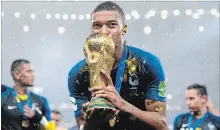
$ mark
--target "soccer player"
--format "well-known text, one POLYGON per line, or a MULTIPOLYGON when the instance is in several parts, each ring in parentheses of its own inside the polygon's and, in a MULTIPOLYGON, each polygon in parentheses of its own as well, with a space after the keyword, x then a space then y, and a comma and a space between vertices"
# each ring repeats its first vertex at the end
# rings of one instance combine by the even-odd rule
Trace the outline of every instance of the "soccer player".
POLYGON ((182 114, 177 116, 174 122, 174 130, 187 130, 185 129, 192 130, 220 130, 220 117, 212 113, 213 109, 212 107, 210 111, 210 105, 207 106, 208 96, 207 91, 205 86, 198 84, 193 84, 189 86, 186 91, 186 103, 190 112, 182 114))
POLYGON ((51 117, 54 122, 55 122, 56 130, 68 130, 66 128, 62 127, 59 126, 61 121, 61 115, 60 111, 56 110, 52 110, 51 113, 51 117))
POLYGON ((51 122, 50 111, 49 105, 47 99, 32 92, 28 90, 29 87, 33 87, 34 83, 34 74, 32 66, 29 61, 28 61, 24 59, 18 59, 13 62, 11 68, 11 74, 15 83, 12 89, 7 89, 2 93, 1 94, 1 114, 2 114, 1 118, 2 124, 1 123, 2 130, 43 130, 41 129, 48 130, 55 130, 55 127, 54 122, 51 122))
POLYGON ((101 89, 93 89, 88 92, 90 78, 88 68, 85 59, 77 63, 69 72, 68 85, 71 100, 75 107, 75 115, 80 129, 89 130, 141 130, 155 130, 153 129, 162 130, 166 130, 166 118, 165 114, 166 108, 165 85, 165 75, 160 60, 155 55, 137 48, 126 45, 123 37, 127 31, 127 26, 125 22, 125 16, 123 11, 120 6, 113 2, 107 1, 108 2, 103 2, 96 7, 92 13, 92 33, 103 34, 109 35, 112 39, 115 45, 115 50, 114 57, 115 61, 111 75, 107 75, 103 70, 102 73, 108 84, 107 86, 101 89), (93 109, 89 115, 83 116, 85 114, 83 110, 85 110, 91 97, 101 97, 107 99, 120 111, 116 120, 110 120, 110 123, 107 118, 111 117, 110 113, 116 113, 114 111, 103 109, 93 109))

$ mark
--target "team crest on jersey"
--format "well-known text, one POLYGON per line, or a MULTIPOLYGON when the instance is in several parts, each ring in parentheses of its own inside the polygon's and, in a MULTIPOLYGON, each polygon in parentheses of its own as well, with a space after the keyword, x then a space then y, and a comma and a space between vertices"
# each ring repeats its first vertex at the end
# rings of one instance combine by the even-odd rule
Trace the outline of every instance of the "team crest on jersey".
POLYGON ((129 77, 129 81, 128 81, 130 85, 129 90, 129 96, 133 97, 134 96, 138 96, 138 90, 139 80, 135 78, 131 77, 129 77))
POLYGON ((129 77, 129 83, 131 86, 135 86, 139 85, 139 80, 137 79, 132 79, 132 77, 129 77))

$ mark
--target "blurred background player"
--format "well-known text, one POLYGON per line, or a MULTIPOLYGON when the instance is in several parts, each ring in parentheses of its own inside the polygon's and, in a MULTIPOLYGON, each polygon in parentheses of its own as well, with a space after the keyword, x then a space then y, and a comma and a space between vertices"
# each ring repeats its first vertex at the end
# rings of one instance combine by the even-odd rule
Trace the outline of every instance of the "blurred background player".
POLYGON ((2 130, 54 130, 56 129, 54 124, 55 123, 51 121, 49 104, 48 103, 47 99, 32 92, 28 90, 29 87, 33 87, 34 85, 34 74, 32 66, 28 60, 22 59, 18 59, 13 62, 11 66, 11 74, 15 84, 14 84, 13 88, 9 89, 7 89, 2 93, 1 94, 1 114, 2 114, 1 118, 2 124, 1 123, 2 130))
POLYGON ((62 127, 60 127, 60 123, 62 118, 61 116, 62 116, 60 112, 61 111, 56 110, 52 110, 51 113, 51 117, 54 122, 55 122, 56 130, 68 130, 66 128, 62 127))
POLYGON ((215 110, 213 105, 212 104, 210 100, 208 103, 208 96, 206 88, 206 86, 197 84, 193 84, 188 87, 185 94, 186 96, 186 103, 190 112, 182 114, 177 116, 174 122, 174 130, 186 130, 184 129, 192 130, 190 129, 197 130, 220 130, 220 120, 219 113, 215 110))

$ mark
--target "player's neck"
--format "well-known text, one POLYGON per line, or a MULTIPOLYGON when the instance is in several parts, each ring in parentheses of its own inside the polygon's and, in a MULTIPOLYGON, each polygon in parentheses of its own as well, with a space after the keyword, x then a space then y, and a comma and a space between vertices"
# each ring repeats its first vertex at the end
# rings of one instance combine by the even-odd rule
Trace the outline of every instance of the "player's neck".
POLYGON ((113 69, 116 69, 118 66, 122 57, 123 51, 123 46, 118 48, 114 51, 116 51, 115 56, 115 61, 113 67, 113 69))
POLYGON ((196 119, 197 118, 200 118, 204 116, 208 111, 207 107, 201 107, 200 111, 195 114, 196 119))
POLYGON ((23 95, 27 94, 27 87, 26 86, 22 86, 21 84, 16 83, 14 86, 14 88, 17 94, 19 95, 23 95))
POLYGON ((119 61, 115 61, 113 67, 113 69, 116 69, 118 67, 119 63, 119 61))

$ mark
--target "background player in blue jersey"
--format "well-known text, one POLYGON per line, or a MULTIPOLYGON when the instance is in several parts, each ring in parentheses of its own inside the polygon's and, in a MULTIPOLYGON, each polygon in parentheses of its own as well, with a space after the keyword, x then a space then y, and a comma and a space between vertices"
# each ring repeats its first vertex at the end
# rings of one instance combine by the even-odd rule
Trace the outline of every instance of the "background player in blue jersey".
POLYGON ((127 46, 124 42, 123 36, 126 34, 127 28, 125 21, 125 16, 123 10, 115 3, 107 1, 100 4, 96 7, 92 13, 92 33, 103 33, 111 36, 115 44, 115 55, 114 53, 115 63, 110 76, 103 72, 102 73, 106 79, 108 86, 103 89, 93 89, 88 92, 89 82, 89 74, 88 67, 85 61, 85 59, 76 64, 69 72, 68 84, 71 100, 74 106, 76 119, 79 127, 83 129, 95 130, 99 129, 104 130, 147 130, 145 129, 152 130, 156 129, 159 130, 166 130, 166 118, 165 114, 166 108, 165 85, 165 76, 160 61, 155 55, 133 47, 127 46), (113 112, 101 109, 92 110, 90 115, 83 116, 86 108, 91 97, 102 97, 107 99, 120 111, 116 123, 113 127, 109 126, 108 118, 112 116, 108 114, 113 112), (122 81, 120 85, 115 82, 122 81))
POLYGON ((13 88, 9 87, 3 92, 1 94, 1 124, 2 122, 1 126, 2 130, 55 130, 55 127, 54 122, 51 122, 50 112, 49 105, 46 98, 40 96, 28 90, 28 87, 33 87, 34 83, 34 74, 32 66, 29 61, 22 59, 18 59, 20 60, 16 60, 12 63, 11 70, 11 74, 15 83, 14 87, 13 88))
POLYGON ((186 91, 186 103, 190 112, 182 114, 177 116, 174 122, 174 130, 187 130, 185 129, 192 130, 190 129, 197 130, 220 130, 220 117, 212 105, 211 107, 209 103, 207 106, 208 96, 207 91, 205 86, 197 84, 193 84, 188 87, 186 91), (213 111, 214 113, 214 114, 212 113, 213 111))

